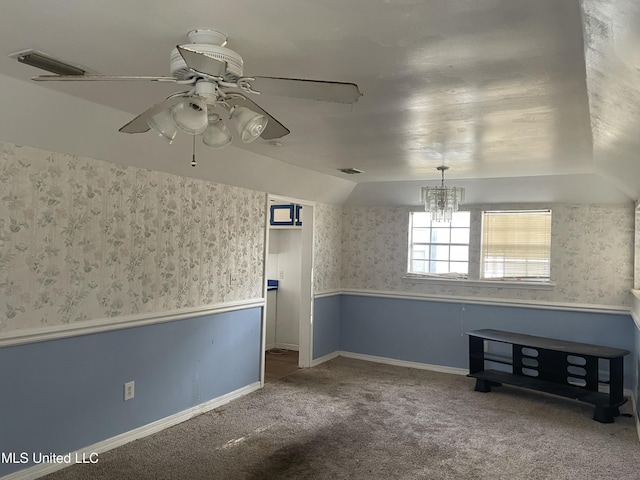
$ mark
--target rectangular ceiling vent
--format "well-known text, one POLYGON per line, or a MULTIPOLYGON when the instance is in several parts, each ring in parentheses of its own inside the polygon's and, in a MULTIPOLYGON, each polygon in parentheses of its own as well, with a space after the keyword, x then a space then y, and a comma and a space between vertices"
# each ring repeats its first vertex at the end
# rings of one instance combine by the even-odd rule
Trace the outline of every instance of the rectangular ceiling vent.
POLYGON ((19 62, 59 75, 83 75, 87 72, 79 67, 71 65, 56 59, 42 52, 31 49, 10 54, 9 57, 16 58, 19 62))
POLYGON ((343 168, 339 169, 340 172, 351 175, 363 173, 363 171, 356 168, 349 167, 351 168, 343 168))

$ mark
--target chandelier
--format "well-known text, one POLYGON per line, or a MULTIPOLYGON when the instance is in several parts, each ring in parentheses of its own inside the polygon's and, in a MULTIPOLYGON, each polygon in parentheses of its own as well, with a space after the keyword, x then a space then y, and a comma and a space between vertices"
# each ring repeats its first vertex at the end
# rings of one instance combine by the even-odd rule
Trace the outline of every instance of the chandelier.
POLYGON ((441 186, 432 187, 421 187, 421 201, 424 203, 425 211, 430 213, 432 221, 437 222, 451 222, 453 212, 457 211, 460 204, 464 202, 464 188, 458 187, 445 187, 444 182, 444 176, 445 172, 449 167, 443 165, 436 168, 441 172, 442 176, 441 186))

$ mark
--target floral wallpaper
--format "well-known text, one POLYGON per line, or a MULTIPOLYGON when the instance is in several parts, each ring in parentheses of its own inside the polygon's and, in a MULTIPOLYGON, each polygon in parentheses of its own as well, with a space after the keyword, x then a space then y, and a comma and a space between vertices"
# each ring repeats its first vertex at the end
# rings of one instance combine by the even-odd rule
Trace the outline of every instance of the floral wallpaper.
MULTIPOLYGON (((262 296, 265 194, 251 190, 9 144, 0 143, 0 331, 58 325, 89 320, 210 305, 262 296), (231 285, 229 276, 233 273, 237 283, 231 285)), ((401 207, 345 207, 315 204, 314 291, 318 293, 344 288, 604 305, 631 306, 630 290, 634 285, 634 241, 638 235, 634 228, 636 212, 632 204, 619 205, 552 205, 552 279, 557 286, 551 291, 406 282, 408 209, 401 207)), ((479 211, 490 206, 472 206, 472 232, 480 229, 479 211)), ((478 254, 471 252, 471 263, 479 262, 478 254)))
POLYGON ((630 306, 632 301, 630 290, 633 286, 634 238, 634 209, 632 204, 622 205, 566 205, 552 208, 552 277, 557 283, 555 294, 559 299, 571 302, 630 306))
POLYGON ((341 278, 341 243, 342 221, 342 208, 338 206, 325 204, 316 204, 315 208, 314 229, 314 293, 339 290, 341 278))
POLYGON ((0 331, 64 324, 94 319, 209 305, 262 296, 265 194, 259 192, 89 159, 60 154, 0 142, 0 331), (229 281, 231 272, 238 280, 233 286, 229 281))
MULTIPOLYGON (((599 305, 630 306, 632 301, 630 291, 633 286, 634 266, 634 207, 631 203, 620 205, 571 205, 561 204, 547 205, 552 211, 551 278, 556 285, 553 290, 538 290, 475 286, 410 283, 402 279, 407 270, 409 208, 384 208, 348 207, 343 210, 342 259, 341 287, 347 289, 364 289, 453 296, 457 295, 599 305)), ((470 274, 478 272, 479 254, 479 243, 481 224, 480 211, 494 206, 470 206, 472 212, 470 266, 470 274)), ((508 205, 499 208, 532 208, 524 205, 508 205)))
POLYGON ((405 289, 401 277, 407 273, 408 209, 403 208, 367 207, 352 207, 343 209, 342 236, 342 265, 341 284, 342 288, 349 288, 394 291, 400 291, 405 289))

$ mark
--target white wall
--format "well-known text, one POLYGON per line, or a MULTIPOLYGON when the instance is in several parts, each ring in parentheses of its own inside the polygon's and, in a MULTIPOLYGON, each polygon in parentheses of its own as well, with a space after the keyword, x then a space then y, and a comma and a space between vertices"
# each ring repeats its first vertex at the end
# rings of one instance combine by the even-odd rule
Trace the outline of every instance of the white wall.
MULTIPOLYGON (((277 294, 275 336, 275 346, 281 348, 298 349, 299 343, 300 302, 301 290, 301 262, 302 254, 301 245, 302 233, 301 229, 269 229, 269 255, 267 261, 267 276, 271 279, 277 279, 279 283, 277 294)), ((267 346, 271 345, 269 334, 271 330, 271 325, 267 324, 267 346)))

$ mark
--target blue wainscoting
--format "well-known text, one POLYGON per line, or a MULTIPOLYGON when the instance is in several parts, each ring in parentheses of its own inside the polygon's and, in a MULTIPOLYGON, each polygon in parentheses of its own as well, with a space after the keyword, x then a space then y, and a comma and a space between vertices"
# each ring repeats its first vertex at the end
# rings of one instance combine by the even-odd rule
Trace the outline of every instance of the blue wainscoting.
MULTIPOLYGON (((634 354, 634 371, 633 391, 635 396, 636 408, 636 415, 640 420, 640 327, 634 323, 634 335, 635 339, 634 354)), ((640 436, 640 430, 639 433, 640 436)))
MULTIPOLYGON (((467 369, 468 365, 468 338, 464 332, 482 328, 491 328, 529 334, 622 348, 635 352, 635 325, 630 314, 587 312, 517 306, 443 302, 425 299, 390 298, 349 294, 341 296, 339 344, 339 351, 383 357, 396 360, 467 369)), ((630 389, 634 384, 633 354, 625 357, 625 386, 630 389)))
MULTIPOLYGON (((262 307, 257 307, 176 321, 10 347, 0 348, 0 384, 2 388, 0 400, 0 452, 34 452, 66 454, 183 411, 259 381, 262 307), (135 381, 135 398, 125 402, 123 398, 124 382, 135 381)), ((0 464, 0 477, 30 465, 0 464)))
POLYGON ((333 295, 316 298, 314 300, 313 329, 313 359, 315 360, 327 355, 340 351, 340 330, 341 308, 341 295, 333 295))

